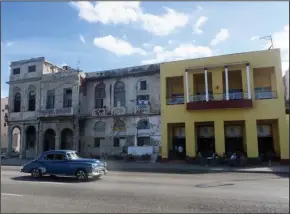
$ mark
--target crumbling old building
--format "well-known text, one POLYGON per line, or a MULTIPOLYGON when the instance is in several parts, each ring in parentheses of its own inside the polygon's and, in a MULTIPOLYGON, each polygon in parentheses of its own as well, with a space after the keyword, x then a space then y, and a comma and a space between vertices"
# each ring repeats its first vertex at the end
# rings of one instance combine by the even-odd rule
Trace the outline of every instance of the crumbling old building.
POLYGON ((101 72, 84 73, 66 66, 61 68, 47 61, 42 57, 32 59, 11 62, 10 80, 8 81, 9 89, 8 113, 6 119, 8 126, 8 155, 14 148, 12 142, 13 130, 17 128, 20 133, 20 153, 23 158, 32 158, 47 150, 54 149, 74 149, 86 155, 94 155, 98 156, 104 153, 111 155, 121 154, 128 146, 133 145, 141 146, 146 145, 157 145, 160 141, 160 111, 159 64, 112 70, 101 72))

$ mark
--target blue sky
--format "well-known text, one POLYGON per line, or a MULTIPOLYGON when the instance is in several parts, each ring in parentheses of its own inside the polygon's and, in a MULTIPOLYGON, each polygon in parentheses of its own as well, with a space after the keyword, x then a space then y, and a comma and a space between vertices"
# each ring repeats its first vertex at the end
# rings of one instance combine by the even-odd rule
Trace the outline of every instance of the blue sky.
POLYGON ((79 67, 87 72, 160 62, 174 60, 265 49, 269 46, 267 41, 258 38, 272 34, 274 41, 274 46, 281 48, 283 71, 289 68, 289 2, 283 2, 145 2, 2 2, 1 21, 2 28, 1 43, 1 70, 2 74, 1 91, 1 97, 8 96, 8 86, 6 82, 9 76, 9 65, 11 61, 43 56, 49 61, 57 65, 67 64, 76 68, 79 60, 79 67))

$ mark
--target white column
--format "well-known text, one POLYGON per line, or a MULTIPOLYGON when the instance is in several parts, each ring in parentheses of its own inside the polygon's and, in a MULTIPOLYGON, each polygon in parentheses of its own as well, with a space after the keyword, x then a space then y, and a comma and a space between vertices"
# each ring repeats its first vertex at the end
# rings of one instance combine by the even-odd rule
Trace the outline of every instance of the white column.
POLYGON ((186 92, 186 103, 190 102, 189 101, 189 96, 190 98, 189 93, 189 88, 188 77, 188 73, 186 70, 185 74, 185 78, 186 92))
POLYGON ((8 126, 8 148, 7 155, 10 156, 12 155, 13 139, 13 135, 12 131, 13 131, 11 128, 11 126, 8 126))
POLYGON ((247 84, 248 94, 248 99, 251 99, 251 86, 250 81, 251 83, 250 78, 250 66, 248 62, 246 65, 247 80, 247 84))
POLYGON ((229 100, 229 89, 228 74, 228 68, 229 67, 225 66, 225 79, 226 93, 226 100, 229 100))
POLYGON ((208 74, 207 69, 207 68, 204 69, 205 81, 205 89, 206 97, 206 101, 209 101, 208 84, 208 77, 207 72, 208 74))
POLYGON ((20 139, 21 137, 20 142, 20 151, 21 159, 25 159, 26 157, 26 139, 25 141, 26 136, 26 132, 25 128, 27 128, 23 125, 21 125, 21 129, 20 133, 21 133, 20 139))

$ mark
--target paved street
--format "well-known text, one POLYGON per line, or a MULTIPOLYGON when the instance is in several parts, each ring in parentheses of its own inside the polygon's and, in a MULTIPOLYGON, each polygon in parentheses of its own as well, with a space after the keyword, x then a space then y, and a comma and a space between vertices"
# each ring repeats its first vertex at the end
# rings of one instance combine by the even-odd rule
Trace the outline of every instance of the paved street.
POLYGON ((19 167, 1 167, 1 208, 3 213, 12 212, 46 212, 44 213, 53 212, 89 212, 93 213, 100 212, 107 213, 112 212, 116 213, 137 212, 157 213, 164 212, 178 213, 187 212, 213 212, 252 213, 256 212, 261 213, 289 213, 289 182, 288 177, 271 174, 239 173, 213 173, 182 175, 175 174, 119 172, 111 172, 100 180, 82 183, 77 183, 74 179, 46 178, 36 181, 25 175, 18 172, 19 167))

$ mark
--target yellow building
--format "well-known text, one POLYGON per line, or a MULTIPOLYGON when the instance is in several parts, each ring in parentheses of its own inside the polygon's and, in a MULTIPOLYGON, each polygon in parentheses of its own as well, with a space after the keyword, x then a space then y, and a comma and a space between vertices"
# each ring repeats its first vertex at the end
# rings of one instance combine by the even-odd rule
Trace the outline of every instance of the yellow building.
POLYGON ((175 159, 176 150, 181 145, 184 149, 184 156, 178 158, 195 158, 199 153, 204 154, 210 152, 214 152, 219 155, 227 154, 238 151, 245 153, 249 159, 256 159, 260 154, 265 154, 271 150, 275 152, 277 157, 284 162, 289 162, 289 133, 286 120, 284 101, 284 92, 281 68, 280 49, 241 53, 219 56, 170 62, 162 64, 160 69, 161 89, 162 153, 162 159, 175 159))

